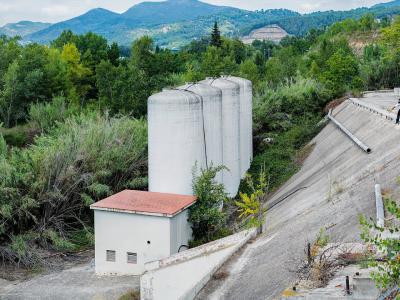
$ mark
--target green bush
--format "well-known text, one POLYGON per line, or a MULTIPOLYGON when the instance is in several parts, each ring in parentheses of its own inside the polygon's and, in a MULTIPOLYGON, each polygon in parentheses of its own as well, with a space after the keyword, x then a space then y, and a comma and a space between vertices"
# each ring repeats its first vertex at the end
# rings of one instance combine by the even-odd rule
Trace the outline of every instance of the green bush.
MULTIPOLYGON (((400 240, 395 236, 392 237, 383 235, 385 228, 381 228, 373 221, 369 221, 365 216, 361 216, 360 221, 362 228, 361 238, 367 243, 374 245, 384 257, 380 260, 372 260, 368 262, 369 267, 374 267, 375 269, 372 273, 372 277, 376 284, 380 288, 387 289, 398 286, 400 283, 400 240)), ((394 222, 386 228, 391 234, 396 234, 400 232, 400 226, 397 224, 400 219, 400 207, 393 199, 386 199, 385 206, 391 215, 395 218, 396 222, 394 222)))
POLYGON ((211 167, 207 169, 201 170, 199 175, 196 170, 194 171, 193 188, 193 192, 197 197, 197 201, 189 210, 189 220, 192 226, 194 240, 191 244, 191 246, 206 243, 221 237, 222 233, 226 231, 226 216, 220 209, 221 205, 227 198, 227 196, 223 185, 216 182, 215 177, 217 173, 222 171, 225 167, 211 167))
POLYGON ((65 120, 76 112, 72 105, 68 106, 66 100, 63 96, 59 96, 53 98, 51 102, 47 103, 43 103, 31 104, 29 111, 29 116, 31 121, 37 124, 42 132, 47 132, 59 122, 61 122, 65 120))
POLYGON ((48 135, 43 135, 37 138, 34 145, 25 149, 13 149, 6 158, 0 158, 0 212, 2 216, 0 226, 0 240, 7 240, 7 236, 22 234, 33 229, 40 233, 40 239, 50 242, 56 249, 73 249, 74 245, 69 240, 71 235, 91 224, 90 214, 88 207, 92 202, 128 187, 131 182, 147 176, 147 126, 145 121, 133 119, 127 117, 111 118, 95 114, 81 115, 69 119, 53 128, 48 135))

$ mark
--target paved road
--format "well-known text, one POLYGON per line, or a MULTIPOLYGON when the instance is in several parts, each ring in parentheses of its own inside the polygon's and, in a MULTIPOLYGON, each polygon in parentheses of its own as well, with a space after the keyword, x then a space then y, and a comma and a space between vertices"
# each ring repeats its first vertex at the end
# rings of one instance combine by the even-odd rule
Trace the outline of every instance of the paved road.
MULTIPOLYGON (((231 261, 223 269, 231 274, 225 281, 211 281, 199 295, 197 299, 231 299, 278 299, 283 290, 291 286, 296 278, 294 272, 299 260, 304 258, 304 251, 307 241, 314 240, 320 228, 327 228, 331 241, 354 242, 359 241, 359 214, 365 214, 372 217, 375 213, 374 184, 381 183, 383 188, 391 190, 394 195, 400 196, 400 191, 396 180, 400 166, 400 127, 346 101, 334 110, 333 115, 372 149, 372 153, 368 155, 361 150, 332 124, 328 124, 313 141, 315 148, 300 171, 275 194, 271 201, 276 201, 293 191, 306 187, 268 211, 266 218, 266 233, 253 244, 249 245, 238 258, 231 261)), ((370 103, 387 107, 398 102, 393 94, 369 94, 366 100, 370 103)))

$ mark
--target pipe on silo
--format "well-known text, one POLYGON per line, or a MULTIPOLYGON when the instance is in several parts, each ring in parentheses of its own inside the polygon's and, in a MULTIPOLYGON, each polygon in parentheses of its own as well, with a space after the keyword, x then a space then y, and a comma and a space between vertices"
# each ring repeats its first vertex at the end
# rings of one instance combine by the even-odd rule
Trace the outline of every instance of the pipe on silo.
POLYGON ((225 76, 223 78, 238 84, 240 87, 240 145, 241 173, 242 179, 250 168, 251 162, 253 158, 253 118, 252 114, 253 108, 253 97, 252 82, 249 80, 243 78, 231 76, 225 76))
POLYGON ((202 111, 200 97, 190 92, 184 91, 164 89, 162 92, 151 96, 148 101, 148 145, 149 167, 149 190, 152 192, 160 192, 189 195, 193 194, 192 186, 193 172, 193 167, 197 164, 197 168, 205 168, 205 160, 202 111))
MULTIPOLYGON (((177 88, 179 89, 191 92, 201 97, 202 101, 202 114, 204 126, 205 151, 206 155, 206 167, 223 165, 223 150, 222 127, 222 91, 219 89, 206 84, 198 83, 189 83, 177 88)), ((215 178, 218 183, 223 183, 223 176, 221 171, 215 178)))
POLYGON ((209 78, 199 83, 207 84, 220 89, 222 92, 222 117, 223 165, 228 168, 228 171, 223 171, 223 182, 226 190, 229 196, 232 197, 236 196, 240 182, 241 176, 240 151, 240 89, 239 85, 231 81, 221 78, 217 78, 213 79, 209 78))

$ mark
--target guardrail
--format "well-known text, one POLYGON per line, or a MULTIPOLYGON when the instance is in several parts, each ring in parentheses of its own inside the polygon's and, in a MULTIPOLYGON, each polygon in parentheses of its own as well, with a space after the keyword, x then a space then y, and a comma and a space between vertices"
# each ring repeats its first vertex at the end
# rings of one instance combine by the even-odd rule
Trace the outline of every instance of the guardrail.
POLYGON ((372 112, 377 114, 393 122, 395 122, 396 118, 396 115, 376 106, 354 98, 350 98, 349 100, 354 104, 357 106, 367 109, 372 112))
POLYGON ((365 91, 360 94, 364 95, 374 93, 395 93, 396 91, 392 89, 384 89, 382 90, 377 90, 365 91))
POLYGON ((334 118, 331 114, 331 110, 330 109, 328 116, 329 119, 340 129, 355 143, 364 151, 367 153, 371 153, 371 149, 350 132, 347 128, 334 118))

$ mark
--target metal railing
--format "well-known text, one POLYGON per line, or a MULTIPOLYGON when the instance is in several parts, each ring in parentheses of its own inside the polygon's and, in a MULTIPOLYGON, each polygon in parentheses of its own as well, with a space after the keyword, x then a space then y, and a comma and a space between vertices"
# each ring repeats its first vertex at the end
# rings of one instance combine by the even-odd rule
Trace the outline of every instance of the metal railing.
POLYGON ((393 122, 395 122, 396 118, 396 115, 388 111, 378 107, 372 104, 366 103, 365 102, 358 99, 352 98, 348 99, 354 104, 357 106, 367 109, 371 112, 375 113, 393 122))

